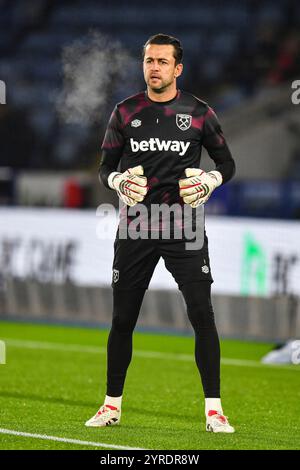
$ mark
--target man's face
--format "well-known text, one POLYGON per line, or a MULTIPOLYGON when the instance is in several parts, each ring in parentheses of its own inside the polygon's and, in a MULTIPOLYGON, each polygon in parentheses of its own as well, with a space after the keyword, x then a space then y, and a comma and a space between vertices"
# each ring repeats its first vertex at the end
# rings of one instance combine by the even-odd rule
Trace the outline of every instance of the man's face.
POLYGON ((162 45, 150 44, 146 47, 143 64, 143 68, 145 81, 148 87, 153 91, 157 93, 161 93, 174 83, 175 79, 181 74, 183 68, 182 64, 175 65, 174 48, 172 45, 162 45))

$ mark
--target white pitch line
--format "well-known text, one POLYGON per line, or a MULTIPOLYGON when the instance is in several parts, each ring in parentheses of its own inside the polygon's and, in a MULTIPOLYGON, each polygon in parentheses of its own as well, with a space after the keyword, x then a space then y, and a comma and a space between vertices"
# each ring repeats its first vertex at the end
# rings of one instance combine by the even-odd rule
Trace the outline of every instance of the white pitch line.
POLYGON ((68 344, 51 342, 44 342, 25 340, 14 339, 6 338, 1 338, 7 345, 18 348, 23 348, 32 349, 51 350, 67 352, 84 352, 88 353, 97 354, 106 353, 106 348, 97 347, 81 345, 77 344, 68 344))
POLYGON ((13 435, 22 437, 39 439, 67 443, 79 445, 98 447, 109 448, 121 450, 145 450, 145 449, 134 447, 116 445, 105 443, 79 440, 75 439, 67 438, 63 438, 55 436, 51 436, 47 435, 23 432, 7 429, 0 428, 0 434, 13 435))
MULTIPOLYGON (((8 338, 1 338, 8 346, 18 348, 45 350, 52 350, 66 352, 88 353, 95 354, 106 354, 107 350, 106 348, 102 347, 89 346, 76 344, 69 344, 44 342, 14 339, 8 338)), ((289 365, 265 364, 258 361, 250 360, 245 360, 223 357, 221 360, 222 365, 263 368, 270 368, 286 370, 300 371, 300 367, 289 365)), ((165 353, 154 351, 150 351, 134 350, 134 357, 157 359, 185 361, 186 362, 194 361, 194 355, 188 354, 165 353)))

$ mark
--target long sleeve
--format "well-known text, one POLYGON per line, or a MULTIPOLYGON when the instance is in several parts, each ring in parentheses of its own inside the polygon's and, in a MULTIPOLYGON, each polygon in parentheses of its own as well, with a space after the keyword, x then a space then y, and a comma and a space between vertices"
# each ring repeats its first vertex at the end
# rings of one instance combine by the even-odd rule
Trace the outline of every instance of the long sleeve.
POLYGON ((222 131, 221 126, 215 113, 212 108, 209 107, 205 117, 203 139, 203 145, 206 149, 211 159, 215 162, 216 166, 215 170, 219 171, 221 173, 223 180, 222 185, 232 178, 235 172, 235 163, 227 144, 222 131))
POLYGON ((124 136, 122 130, 122 126, 120 120, 118 108, 116 107, 113 112, 110 118, 106 131, 102 145, 101 150, 101 156, 99 172, 99 178, 102 182, 107 188, 111 189, 108 184, 108 178, 111 173, 117 170, 119 162, 121 158, 123 149, 125 142, 124 136))

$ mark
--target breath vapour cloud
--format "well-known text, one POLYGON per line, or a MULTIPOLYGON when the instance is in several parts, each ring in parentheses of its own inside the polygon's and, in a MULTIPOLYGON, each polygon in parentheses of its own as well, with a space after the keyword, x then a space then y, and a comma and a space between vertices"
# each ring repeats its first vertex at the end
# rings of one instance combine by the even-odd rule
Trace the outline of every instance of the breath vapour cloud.
POLYGON ((114 41, 110 38, 97 32, 91 32, 85 38, 78 40, 64 48, 62 56, 63 68, 63 80, 64 84, 63 89, 58 98, 56 105, 60 118, 66 123, 91 124, 98 121, 102 111, 113 88, 121 85, 132 79, 129 75, 130 71, 137 70, 137 65, 134 60, 119 42, 114 41))

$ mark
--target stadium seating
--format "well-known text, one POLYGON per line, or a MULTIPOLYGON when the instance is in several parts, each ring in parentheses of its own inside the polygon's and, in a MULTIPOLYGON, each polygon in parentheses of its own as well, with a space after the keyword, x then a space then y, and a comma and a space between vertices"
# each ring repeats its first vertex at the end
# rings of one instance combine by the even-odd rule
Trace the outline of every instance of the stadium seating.
MULTIPOLYGON (((75 155, 78 142, 67 132, 58 139, 52 139, 53 129, 57 120, 54 97, 63 88, 63 73, 61 59, 63 48, 87 36, 89 31, 93 30, 109 36, 113 41, 119 40, 135 57, 139 57, 142 44, 151 34, 162 31, 180 37, 184 47, 187 74, 180 81, 180 87, 188 86, 191 92, 198 93, 204 90, 206 85, 215 86, 222 84, 222 78, 227 67, 237 56, 241 44, 253 41, 253 32, 257 24, 273 21, 277 23, 283 21, 286 2, 280 0, 276 3, 266 0, 258 3, 249 1, 241 2, 230 0, 224 4, 215 0, 198 2, 193 0, 189 2, 188 8, 182 8, 182 2, 167 0, 159 9, 149 5, 143 5, 136 0, 126 3, 121 0, 114 0, 105 4, 96 0, 52 2, 48 0, 22 2, 18 0, 11 2, 5 0, 0 3, 0 49, 3 59, 0 64, 0 77, 9 84, 8 91, 11 106, 26 108, 32 115, 31 122, 38 134, 42 133, 52 150, 54 167, 62 157, 61 140, 68 140, 62 147, 73 149, 75 155)), ((224 97, 224 101, 220 103, 220 109, 237 103, 242 97, 238 90, 224 97)), ((102 132, 110 110, 102 114, 98 132, 102 132)), ((121 99, 121 93, 117 88, 111 98, 121 99)), ((140 73, 139 82, 143 88, 143 81, 140 73)))

